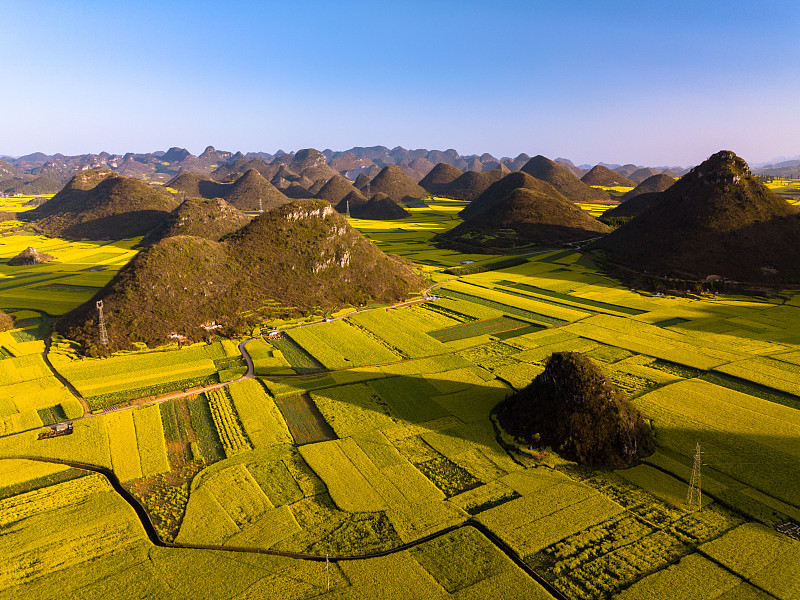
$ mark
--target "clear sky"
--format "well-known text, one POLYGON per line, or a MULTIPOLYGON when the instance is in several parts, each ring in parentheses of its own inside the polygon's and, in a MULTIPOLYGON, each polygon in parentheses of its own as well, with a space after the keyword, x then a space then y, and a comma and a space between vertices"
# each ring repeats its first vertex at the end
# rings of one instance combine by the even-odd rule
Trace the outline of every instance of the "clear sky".
POLYGON ((153 151, 179 145, 198 155, 208 144, 231 151, 290 151, 306 147, 344 149, 357 145, 459 150, 462 154, 489 152, 499 157, 523 153, 571 158, 576 164, 597 162, 692 166, 721 148, 733 150, 751 163, 800 154, 800 7, 795 0, 762 2, 723 0, 661 1, 470 0, 316 1, 186 1, 0 0, 0 154, 153 151))

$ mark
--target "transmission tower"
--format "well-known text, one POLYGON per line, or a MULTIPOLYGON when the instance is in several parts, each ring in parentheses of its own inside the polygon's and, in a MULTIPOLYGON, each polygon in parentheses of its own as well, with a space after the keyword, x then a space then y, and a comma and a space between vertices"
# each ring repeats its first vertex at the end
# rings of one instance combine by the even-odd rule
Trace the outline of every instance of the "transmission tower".
POLYGON ((701 511, 702 509, 701 476, 702 454, 699 441, 696 446, 696 451, 694 459, 694 464, 687 494, 687 505, 691 506, 694 505, 698 506, 701 511))
POLYGON ((103 304, 102 300, 96 302, 98 313, 99 330, 100 336, 100 341, 102 345, 107 346, 108 344, 108 338, 104 320, 103 311, 103 304))
POLYGON ((346 200, 346 216, 349 220, 350 216, 349 201, 349 200, 346 200))
POLYGON ((264 212, 263 207, 262 198, 259 197, 259 212, 262 213, 264 212))
POLYGON ((371 195, 371 182, 368 181, 366 184, 366 197, 369 199, 371 195))

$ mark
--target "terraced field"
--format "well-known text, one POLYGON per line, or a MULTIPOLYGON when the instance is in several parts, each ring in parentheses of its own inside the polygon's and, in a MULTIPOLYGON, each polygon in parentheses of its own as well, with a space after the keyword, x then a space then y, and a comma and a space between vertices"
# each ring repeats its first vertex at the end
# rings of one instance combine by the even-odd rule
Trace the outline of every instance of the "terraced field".
MULTIPOLYGON (((333 322, 282 324, 288 336, 282 340, 255 339, 246 345, 255 363, 255 376, 215 390, 180 392, 244 370, 235 341, 121 354, 108 359, 79 359, 67 340, 55 340, 48 358, 97 414, 84 416, 84 405, 42 360, 47 326, 40 313, 15 305, 16 328, 0 335, 0 422, 8 435, 0 438, 0 523, 8 526, 0 544, 11 570, 0 568, 0 598, 115 597, 136 583, 141 594, 153 598, 325 597, 350 598, 545 598, 548 593, 500 549, 507 549, 570 598, 798 598, 798 542, 774 528, 788 522, 800 523, 800 317, 800 297, 787 292, 774 299, 725 297, 672 298, 636 293, 606 278, 581 254, 562 249, 539 253, 500 269, 490 266, 498 259, 427 249, 429 237, 455 224, 462 203, 441 200, 401 222, 355 221, 381 248, 416 260, 441 285, 434 301, 401 309, 364 311, 333 322), (627 392, 656 430, 657 451, 640 466, 617 472, 591 472, 561 459, 550 448, 537 453, 498 433, 490 416, 495 406, 538 374, 553 351, 581 351, 600 363, 612 381, 627 392), (161 536, 180 543, 350 557, 386 550, 447 530, 414 548, 380 558, 324 563, 248 553, 157 547, 148 540, 134 512, 101 476, 20 457, 62 459, 109 468, 146 506, 161 536), (684 505, 696 443, 704 449, 702 510, 684 505), (75 418, 73 434, 38 441, 45 424, 75 418), (488 268, 460 276, 438 272, 470 259, 488 268), (159 393, 179 390, 181 397, 160 402, 159 393), (447 529, 478 522, 492 537, 472 528, 447 529)), ((27 272, 10 273, 0 264, 0 300, 48 283, 27 272)), ((50 307, 73 307, 84 296, 63 286, 85 285, 77 278, 48 289, 50 307)))

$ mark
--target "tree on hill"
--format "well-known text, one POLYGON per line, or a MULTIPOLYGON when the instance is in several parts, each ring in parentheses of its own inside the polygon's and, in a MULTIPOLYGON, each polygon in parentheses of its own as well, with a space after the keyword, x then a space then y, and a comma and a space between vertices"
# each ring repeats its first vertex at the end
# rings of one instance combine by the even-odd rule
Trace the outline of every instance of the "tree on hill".
POLYGON ((576 352, 558 352, 551 355, 546 364, 545 370, 526 387, 506 401, 498 412, 499 422, 505 430, 531 444, 541 444, 549 446, 567 458, 595 468, 623 468, 634 464, 654 451, 655 445, 653 431, 632 403, 608 379, 596 364, 586 357, 576 352))

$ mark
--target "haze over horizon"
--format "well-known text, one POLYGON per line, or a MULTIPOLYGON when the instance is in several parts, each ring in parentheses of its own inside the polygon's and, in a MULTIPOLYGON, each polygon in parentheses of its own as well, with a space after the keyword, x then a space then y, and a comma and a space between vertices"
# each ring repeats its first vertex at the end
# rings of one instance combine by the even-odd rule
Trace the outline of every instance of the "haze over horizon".
POLYGON ((587 2, 483 2, 305 3, 241 2, 142 2, 124 5, 66 0, 59 2, 3 3, 4 31, 0 44, 7 87, 0 97, 0 154, 146 152, 182 145, 197 155, 208 145, 231 151, 291 151, 307 147, 342 150, 355 146, 386 145, 513 157, 522 152, 592 164, 599 162, 689 166, 725 147, 754 164, 800 154, 800 80, 799 16, 794 3, 783 0, 762 7, 745 2, 616 2, 611 6, 587 2))

